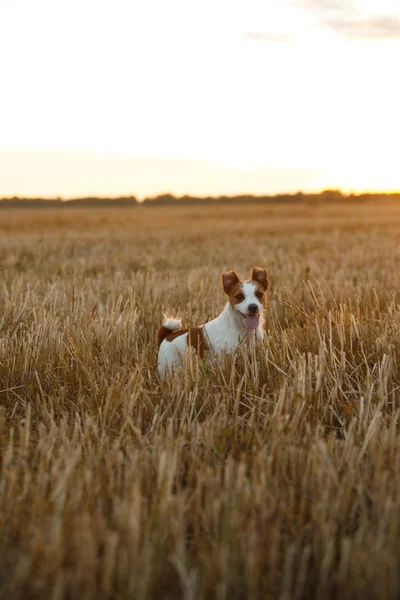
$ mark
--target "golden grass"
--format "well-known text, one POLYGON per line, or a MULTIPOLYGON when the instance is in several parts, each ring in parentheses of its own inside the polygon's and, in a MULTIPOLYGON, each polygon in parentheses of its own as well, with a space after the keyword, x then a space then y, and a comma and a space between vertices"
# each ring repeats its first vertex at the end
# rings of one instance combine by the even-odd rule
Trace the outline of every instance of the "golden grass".
POLYGON ((151 598, 395 599, 400 594, 400 493, 399 378, 400 207, 348 206, 328 207, 240 207, 103 209, 94 214, 82 209, 1 212, 0 421, 1 472, 0 477, 0 598, 151 598), (160 383, 156 376, 155 332, 165 311, 181 315, 186 324, 195 325, 219 314, 225 301, 220 284, 220 272, 233 267, 244 277, 256 263, 269 268, 270 286, 265 343, 252 354, 240 351, 213 372, 207 364, 192 363, 182 376, 160 383))

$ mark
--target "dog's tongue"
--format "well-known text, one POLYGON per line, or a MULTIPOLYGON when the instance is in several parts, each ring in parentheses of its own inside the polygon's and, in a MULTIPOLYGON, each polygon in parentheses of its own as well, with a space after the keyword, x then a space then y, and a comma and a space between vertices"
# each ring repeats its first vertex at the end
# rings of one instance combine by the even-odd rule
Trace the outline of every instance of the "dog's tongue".
POLYGON ((259 323, 259 316, 257 315, 252 315, 245 317, 244 321, 243 321, 245 326, 248 331, 252 331, 256 329, 258 327, 259 323))

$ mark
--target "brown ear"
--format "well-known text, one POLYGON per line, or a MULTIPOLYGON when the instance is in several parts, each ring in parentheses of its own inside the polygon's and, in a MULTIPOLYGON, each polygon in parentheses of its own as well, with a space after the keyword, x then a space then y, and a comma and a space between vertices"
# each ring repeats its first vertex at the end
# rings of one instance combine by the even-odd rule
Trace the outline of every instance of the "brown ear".
POLYGON ((268 287, 268 282, 267 271, 263 268, 258 267, 254 267, 252 274, 252 280, 257 282, 266 291, 268 287))
POLYGON ((228 295, 230 294, 233 288, 240 280, 237 274, 234 270, 230 270, 222 274, 222 281, 224 292, 228 295))

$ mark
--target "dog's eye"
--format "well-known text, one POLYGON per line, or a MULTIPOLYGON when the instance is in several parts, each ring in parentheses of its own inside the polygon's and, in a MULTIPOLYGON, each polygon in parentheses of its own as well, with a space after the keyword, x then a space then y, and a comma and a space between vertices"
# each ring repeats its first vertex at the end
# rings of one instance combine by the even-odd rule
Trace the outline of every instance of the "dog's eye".
POLYGON ((244 296, 241 294, 238 295, 237 296, 236 294, 235 299, 239 301, 243 301, 244 300, 244 296))
POLYGON ((256 292, 256 297, 258 298, 262 298, 263 294, 260 292, 256 292))

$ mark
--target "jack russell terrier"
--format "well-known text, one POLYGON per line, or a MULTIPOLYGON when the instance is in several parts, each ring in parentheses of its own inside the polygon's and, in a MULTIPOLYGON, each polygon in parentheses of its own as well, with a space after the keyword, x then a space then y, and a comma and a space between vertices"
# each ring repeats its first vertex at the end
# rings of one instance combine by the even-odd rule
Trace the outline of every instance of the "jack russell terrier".
POLYGON ((264 318, 263 311, 266 305, 266 293, 268 286, 267 272, 264 268, 254 267, 251 280, 241 281, 235 271, 231 270, 222 274, 222 283, 224 291, 228 296, 229 300, 221 314, 213 320, 203 325, 183 330, 181 319, 167 319, 157 333, 157 340, 159 349, 158 358, 158 370, 161 376, 165 375, 170 368, 178 364, 188 348, 195 349, 201 357, 207 348, 213 354, 219 356, 224 352, 229 352, 233 350, 244 341, 263 338, 263 324, 264 318))

